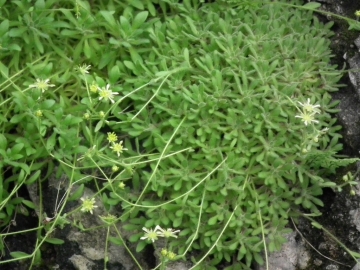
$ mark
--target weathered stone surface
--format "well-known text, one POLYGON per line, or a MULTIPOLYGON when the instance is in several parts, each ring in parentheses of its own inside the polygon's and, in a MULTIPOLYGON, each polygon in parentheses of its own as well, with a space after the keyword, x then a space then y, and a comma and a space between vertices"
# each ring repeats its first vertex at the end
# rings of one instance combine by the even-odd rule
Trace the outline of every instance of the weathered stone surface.
MULTIPOLYGON (((288 241, 283 247, 281 251, 269 255, 268 265, 269 269, 280 270, 288 270, 305 269, 308 265, 310 257, 309 253, 306 249, 304 241, 296 241, 296 232, 292 232, 286 236, 288 241)), ((266 265, 259 267, 258 266, 257 270, 266 270, 266 265)))

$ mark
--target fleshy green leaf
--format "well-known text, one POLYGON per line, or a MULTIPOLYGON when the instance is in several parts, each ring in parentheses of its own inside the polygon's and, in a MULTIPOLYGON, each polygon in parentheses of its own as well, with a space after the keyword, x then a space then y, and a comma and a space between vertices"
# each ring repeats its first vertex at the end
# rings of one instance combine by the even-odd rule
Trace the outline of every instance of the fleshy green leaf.
POLYGON ((30 201, 26 200, 22 200, 22 203, 32 209, 35 209, 36 207, 34 203, 30 201))
POLYGON ((20 259, 21 258, 28 257, 31 255, 24 252, 18 251, 14 251, 16 252, 10 252, 10 255, 14 258, 20 259))
POLYGON ((321 4, 316 2, 308 2, 310 3, 306 3, 306 4, 302 6, 307 9, 314 10, 319 9, 317 8, 321 7, 321 4))
POLYGON ((56 238, 46 238, 45 241, 46 242, 56 245, 59 245, 64 243, 64 240, 56 238))
POLYGON ((76 190, 70 197, 69 195, 68 201, 72 201, 77 200, 83 195, 84 191, 84 186, 85 188, 84 184, 81 184, 76 190))
POLYGON ((145 22, 147 18, 149 13, 147 12, 149 11, 142 11, 137 14, 133 20, 132 25, 133 29, 137 29, 138 28, 145 22))

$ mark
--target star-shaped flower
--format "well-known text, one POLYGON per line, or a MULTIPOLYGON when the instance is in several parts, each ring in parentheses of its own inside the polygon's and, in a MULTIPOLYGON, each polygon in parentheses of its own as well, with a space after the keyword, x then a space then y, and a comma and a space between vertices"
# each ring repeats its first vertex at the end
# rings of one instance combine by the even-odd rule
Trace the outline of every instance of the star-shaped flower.
POLYGON ((108 84, 107 83, 106 88, 98 88, 99 92, 99 100, 103 100, 105 101, 110 100, 112 104, 113 103, 115 102, 114 99, 114 95, 118 95, 118 93, 116 92, 112 92, 112 90, 110 88, 110 84, 108 84))
POLYGON ((176 232, 177 233, 181 232, 179 231, 181 230, 175 230, 171 228, 169 228, 165 230, 163 229, 159 226, 157 226, 158 232, 159 230, 158 234, 159 236, 167 238, 172 237, 177 238, 176 232))
POLYGON ((75 70, 80 72, 80 73, 84 75, 89 73, 89 71, 91 67, 91 65, 88 65, 84 64, 80 66, 79 64, 75 69, 75 70))
POLYGON ((35 80, 37 81, 33 84, 29 85, 30 88, 36 88, 42 91, 43 94, 49 87, 53 87, 56 85, 52 84, 49 84, 49 79, 44 80, 38 79, 35 80))
POLYGON ((83 201, 81 211, 84 212, 91 212, 89 213, 93 214, 93 209, 99 207, 95 205, 95 199, 93 198, 90 199, 86 198, 82 198, 81 197, 82 203, 83 201))
POLYGON ((158 227, 157 225, 154 230, 145 228, 146 227, 141 228, 145 231, 145 235, 139 239, 143 240, 151 240, 153 243, 158 239, 159 233, 157 229, 158 227))
POLYGON ((122 144, 123 144, 123 141, 118 142, 120 143, 112 143, 112 146, 110 147, 113 151, 117 153, 117 154, 119 158, 120 154, 124 151, 122 150, 129 150, 126 148, 124 148, 122 144))
POLYGON ((320 108, 320 105, 314 105, 310 104, 310 99, 308 98, 306 103, 302 103, 298 101, 298 102, 302 107, 304 112, 313 113, 320 113, 320 110, 317 108, 320 108))
POLYGON ((303 112, 301 113, 299 114, 301 115, 297 115, 294 117, 299 118, 304 122, 305 126, 309 125, 307 124, 315 123, 319 123, 319 121, 315 120, 314 115, 314 113, 303 112))

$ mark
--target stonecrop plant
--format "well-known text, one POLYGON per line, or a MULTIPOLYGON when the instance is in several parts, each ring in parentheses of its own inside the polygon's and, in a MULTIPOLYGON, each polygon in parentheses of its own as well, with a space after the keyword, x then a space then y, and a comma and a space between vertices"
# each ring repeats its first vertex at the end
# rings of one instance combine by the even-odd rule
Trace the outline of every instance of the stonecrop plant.
POLYGON ((99 226, 87 228, 73 215, 94 215, 101 221, 107 233, 105 254, 109 245, 124 245, 140 269, 145 269, 137 261, 126 241, 136 243, 136 251, 140 252, 149 244, 154 245, 159 263, 156 269, 166 269, 174 260, 191 259, 191 269, 251 269, 254 262, 263 263, 267 253, 279 250, 284 242, 289 218, 298 216, 301 211, 317 216, 323 204, 319 198, 324 187, 341 188, 355 183, 349 179, 339 184, 329 180, 336 168, 350 164, 358 159, 338 159, 337 154, 341 149, 339 127, 333 117, 338 103, 331 101, 330 92, 337 91, 342 72, 330 63, 329 41, 331 24, 323 25, 313 15, 314 2, 301 7, 299 1, 268 2, 220 0, 207 3, 200 0, 69 1, 13 1, 14 5, 0 0, 0 42, 1 46, 0 65, 0 128, 0 265, 18 260, 30 260, 29 269, 41 263, 41 247, 44 243, 63 244, 63 240, 56 238, 55 227, 73 226, 83 231, 99 230, 99 226), (7 236, 34 232, 38 235, 33 250, 6 251, 7 236), (56 199, 56 205, 49 207, 43 199, 42 190, 54 174, 57 179, 67 179, 64 193, 56 199), (28 215, 33 210, 38 217, 38 227, 16 232, 12 224, 18 214, 28 215), (30 199, 21 197, 20 190, 37 186, 38 195, 30 199), (89 197, 84 195, 85 186, 93 187, 95 196, 89 197), (125 240, 117 225, 133 233, 125 240), (78 201, 78 206, 69 210, 66 206, 69 201, 78 201))
POLYGON ((314 214, 319 214, 318 207, 324 205, 317 197, 322 194, 322 188, 336 185, 328 178, 337 166, 349 164, 355 160, 343 160, 343 164, 336 163, 335 155, 341 148, 336 120, 330 114, 336 112, 336 102, 331 102, 330 92, 337 90, 340 73, 330 62, 329 38, 331 24, 323 25, 308 11, 293 9, 274 3, 264 4, 255 9, 245 10, 239 5, 228 7, 215 3, 196 7, 179 6, 180 14, 169 16, 162 22, 158 21, 148 28, 150 51, 125 63, 132 76, 124 77, 124 89, 131 85, 143 85, 157 76, 161 78, 168 76, 165 83, 159 81, 130 96, 126 103, 130 110, 116 116, 120 120, 109 124, 114 129, 118 128, 140 141, 143 151, 149 153, 158 152, 162 162, 151 162, 150 168, 142 170, 141 177, 144 188, 139 199, 144 204, 158 208, 140 209, 124 202, 125 214, 122 219, 137 225, 141 219, 147 228, 158 224, 181 229, 180 237, 171 241, 170 246, 179 254, 185 253, 188 246, 199 255, 193 257, 195 265, 203 259, 204 254, 209 255, 196 269, 216 269, 216 265, 226 261, 232 264, 227 269, 248 269, 254 260, 263 264, 262 249, 271 252, 278 250, 285 241, 284 236, 289 217, 295 216, 300 207, 314 214), (139 220, 132 222, 133 213, 140 210, 139 220), (171 153, 184 149, 191 149, 175 155, 171 153), (322 160, 316 159, 321 154, 322 160))

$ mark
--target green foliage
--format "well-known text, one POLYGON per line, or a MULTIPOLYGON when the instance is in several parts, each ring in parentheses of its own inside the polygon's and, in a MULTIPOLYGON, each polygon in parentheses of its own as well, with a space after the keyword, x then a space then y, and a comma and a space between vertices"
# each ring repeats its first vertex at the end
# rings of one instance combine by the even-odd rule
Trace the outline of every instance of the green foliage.
POLYGON ((323 151, 314 150, 307 154, 306 162, 310 164, 312 164, 313 168, 317 169, 318 170, 322 168, 324 168, 328 171, 332 173, 335 173, 337 168, 342 167, 346 167, 358 161, 358 159, 356 158, 335 158, 336 156, 336 152, 334 151, 329 150, 323 151))
POLYGON ((223 260, 231 261, 234 256, 248 266, 255 260, 259 262, 258 254, 264 246, 263 230, 269 252, 281 248, 283 234, 289 217, 299 205, 315 213, 319 213, 318 206, 324 206, 317 197, 322 194, 322 187, 334 185, 326 177, 333 173, 336 167, 352 163, 355 159, 336 161, 335 154, 341 147, 335 134, 338 129, 329 113, 334 111, 335 104, 331 104, 329 92, 336 90, 340 74, 329 63, 331 53, 328 48, 331 32, 307 11, 290 9, 281 5, 269 4, 254 9, 246 10, 241 6, 226 10, 219 3, 186 10, 181 14, 170 16, 163 22, 156 22, 148 29, 152 50, 140 56, 143 63, 153 63, 145 68, 138 61, 126 62, 128 68, 137 78, 123 76, 123 90, 134 84, 144 84, 155 76, 162 77, 170 75, 163 86, 158 81, 129 96, 128 105, 133 110, 117 116, 121 124, 112 123, 113 129, 118 128, 141 141, 145 152, 159 152, 163 156, 190 147, 192 151, 179 153, 150 164, 150 172, 143 170, 141 178, 146 189, 142 203, 172 201, 156 209, 143 210, 146 215, 145 227, 150 227, 158 224, 182 229, 181 237, 172 241, 171 246, 181 254, 185 251, 189 242, 195 237, 190 249, 199 250, 199 260, 206 250, 211 250, 211 265, 216 265, 223 260), (303 102, 310 97, 312 102, 321 105, 321 111, 317 124, 306 126, 294 116, 299 113, 298 102, 303 102), (235 214, 223 234, 218 238, 231 214, 235 214), (208 174, 221 163, 215 173, 208 174), (321 177, 315 172, 322 168, 321 177), (320 162, 320 155, 328 157, 320 162), (264 224, 259 223, 259 212, 264 224), (258 197, 259 205, 254 204, 258 197))
MULTIPOLYGON (((336 121, 330 117, 336 110, 336 103, 331 103, 329 92, 337 90, 340 73, 330 63, 329 41, 331 24, 323 25, 311 13, 318 6, 311 3, 295 9, 297 2, 268 2, 219 0, 208 4, 200 0, 54 1, 0 1, 0 45, 0 86, 0 228, 7 227, 16 213, 28 215, 30 209, 39 213, 38 242, 32 255, 17 250, 10 254, 17 259, 32 258, 32 263, 40 263, 42 243, 63 244, 62 240, 50 235, 57 225, 60 229, 70 224, 83 231, 93 229, 84 227, 80 219, 67 217, 80 212, 96 212, 96 201, 102 201, 107 212, 100 217, 106 228, 113 226, 119 219, 111 214, 121 205, 123 212, 120 218, 125 229, 135 232, 128 240, 138 243, 136 250, 141 251, 148 242, 140 240, 142 227, 180 228, 181 234, 168 243, 166 261, 185 256, 191 257, 197 269, 215 269, 221 262, 231 262, 234 269, 249 269, 252 262, 263 263, 261 253, 265 246, 271 253, 283 245, 288 217, 295 215, 300 206, 315 214, 323 203, 318 199, 323 187, 336 187, 328 178, 338 167, 350 164, 357 159, 337 159, 336 154, 341 148, 336 121), (43 213, 43 201, 33 202, 18 196, 18 189, 37 184, 40 194, 42 185, 55 171, 57 179, 68 178, 65 195, 59 200, 52 218, 43 213), (70 213, 64 213, 64 202, 81 199, 83 205, 70 213), (96 187, 95 198, 81 198, 88 183, 96 187), (304 103, 313 106, 314 113, 306 112, 304 103), (312 118, 304 125, 306 113, 312 118), (116 138, 111 142, 109 133, 116 138)), ((126 246, 118 228, 105 242, 126 246)), ((0 251, 4 253, 6 233, 0 238, 0 251)))

